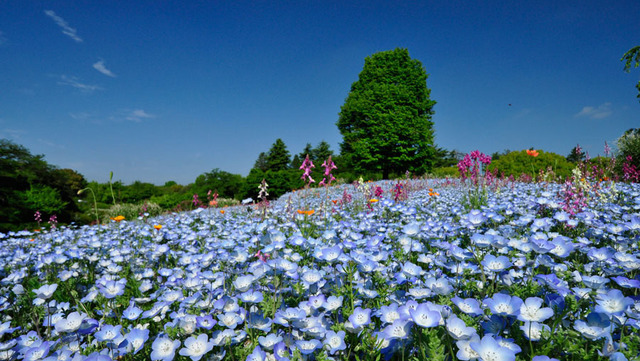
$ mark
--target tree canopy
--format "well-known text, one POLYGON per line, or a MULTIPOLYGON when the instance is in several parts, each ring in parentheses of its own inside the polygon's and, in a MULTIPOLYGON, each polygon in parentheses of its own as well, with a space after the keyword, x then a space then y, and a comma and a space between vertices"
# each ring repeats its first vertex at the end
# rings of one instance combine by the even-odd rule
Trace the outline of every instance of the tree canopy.
MULTIPOLYGON (((636 68, 640 66, 640 46, 635 46, 625 53, 621 59, 621 61, 625 62, 624 69, 626 72, 630 72, 632 66, 636 68)), ((640 80, 636 86, 638 93, 637 97, 640 99, 640 80)))
POLYGON ((430 97, 430 90, 426 85, 427 74, 420 61, 411 58, 407 49, 395 49, 374 54, 366 58, 364 67, 357 81, 352 84, 351 89, 339 114, 337 125, 343 137, 341 145, 341 154, 349 165, 357 172, 381 173, 385 179, 392 173, 398 174, 407 171, 422 174, 431 169, 434 155, 434 140, 432 116, 435 103, 430 97))

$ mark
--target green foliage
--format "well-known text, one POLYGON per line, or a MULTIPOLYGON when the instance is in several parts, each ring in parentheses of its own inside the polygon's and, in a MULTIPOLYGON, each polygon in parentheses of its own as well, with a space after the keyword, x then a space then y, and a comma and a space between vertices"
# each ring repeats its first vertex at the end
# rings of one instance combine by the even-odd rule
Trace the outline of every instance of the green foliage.
MULTIPOLYGON (((621 59, 621 61, 625 62, 624 71, 629 72, 632 66, 636 68, 640 66, 640 46, 635 46, 625 53, 621 59)), ((636 86, 638 93, 637 97, 640 99, 640 80, 636 86)))
POLYGON ((30 189, 23 192, 24 202, 31 211, 40 211, 47 215, 52 215, 60 212, 68 204, 61 199, 59 191, 48 186, 40 185, 32 185, 30 189))
POLYGON ((502 174, 509 176, 519 177, 524 174, 537 178, 541 170, 545 172, 550 168, 558 178, 564 179, 570 176, 572 170, 575 166, 566 160, 566 158, 555 153, 539 150, 539 155, 535 157, 528 155, 525 150, 520 151, 514 151, 502 156, 493 162, 486 168, 490 171, 498 170, 498 177, 502 174))
POLYGON ((285 144, 279 137, 272 146, 266 156, 267 170, 274 171, 279 171, 288 169, 291 161, 289 152, 285 144))
POLYGON ((417 60, 411 59, 407 49, 397 49, 390 51, 380 52, 366 58, 364 67, 357 81, 352 84, 350 92, 341 108, 337 125, 343 137, 341 145, 341 153, 355 173, 381 172, 385 179, 392 173, 400 174, 407 170, 417 174, 423 174, 431 169, 434 158, 433 133, 433 123, 431 119, 435 102, 430 99, 430 91, 426 84, 427 74, 421 63, 417 60))
POLYGON ((584 161, 586 157, 584 153, 580 152, 578 152, 578 148, 577 146, 573 148, 572 149, 569 154, 566 158, 568 162, 577 163, 581 161, 584 161))
POLYGON ((124 216, 127 221, 135 220, 141 215, 146 212, 152 217, 161 214, 164 210, 157 204, 149 202, 146 202, 141 204, 134 204, 120 203, 112 206, 105 210, 103 210, 103 214, 100 215, 100 218, 104 220, 108 220, 109 218, 113 218, 120 215, 124 216))
POLYGON ((626 131, 616 140, 618 165, 621 166, 625 162, 627 157, 630 156, 632 157, 631 164, 635 165, 636 169, 640 169, 640 128, 634 128, 626 131))
POLYGON ((459 172, 457 167, 455 166, 450 166, 448 167, 443 167, 435 168, 431 171, 430 175, 436 178, 455 178, 459 177, 459 172))
POLYGON ((242 176, 237 174, 233 174, 216 168, 211 171, 200 175, 197 178, 191 189, 192 193, 196 193, 203 199, 209 190, 217 192, 219 197, 234 198, 239 199, 244 180, 242 176))
MULTIPOLYGON (((46 207, 50 211, 54 211, 60 222, 68 222, 73 218, 73 214, 78 210, 74 200, 76 188, 86 182, 80 174, 69 170, 60 170, 46 162, 43 155, 32 155, 28 149, 7 139, 0 139, 0 232, 22 229, 34 224, 34 207, 46 207), (37 189, 42 190, 44 194, 37 194, 37 189)), ((42 212, 49 213, 42 208, 42 212)))

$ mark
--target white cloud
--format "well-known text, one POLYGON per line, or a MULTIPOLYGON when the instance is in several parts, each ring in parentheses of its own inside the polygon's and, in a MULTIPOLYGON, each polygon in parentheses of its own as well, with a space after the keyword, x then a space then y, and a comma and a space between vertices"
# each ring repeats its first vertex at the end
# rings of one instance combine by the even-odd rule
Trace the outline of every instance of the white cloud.
POLYGON ((99 60, 99 61, 93 64, 93 68, 105 75, 111 77, 116 77, 116 76, 113 72, 106 68, 105 63, 104 65, 104 60, 99 60))
POLYGON ((70 27, 66 21, 55 13, 54 11, 50 10, 45 10, 45 14, 54 20, 57 25, 62 29, 62 33, 68 36, 72 39, 77 42, 81 42, 84 40, 78 36, 76 29, 70 27))
POLYGON ((127 114, 125 118, 126 119, 131 121, 140 122, 145 119, 148 119, 155 118, 155 115, 150 114, 141 109, 135 109, 127 114))
POLYGON ((76 77, 64 75, 61 75, 58 84, 70 86, 80 90, 84 92, 92 92, 96 90, 101 90, 102 88, 100 86, 81 83, 76 77))
POLYGON ((588 117, 594 119, 602 119, 610 116, 613 112, 611 109, 611 103, 607 102, 597 107, 589 106, 585 106, 580 112, 575 115, 575 117, 588 117))

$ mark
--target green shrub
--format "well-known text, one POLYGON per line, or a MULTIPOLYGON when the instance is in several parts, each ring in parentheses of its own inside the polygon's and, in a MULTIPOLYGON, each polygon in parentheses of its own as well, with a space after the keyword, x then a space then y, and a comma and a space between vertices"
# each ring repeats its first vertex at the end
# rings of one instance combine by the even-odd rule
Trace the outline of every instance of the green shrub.
POLYGON ((488 167, 489 171, 498 170, 497 176, 513 176, 517 178, 524 174, 536 178, 539 176, 541 171, 547 173, 550 168, 555 175, 555 179, 546 179, 558 181, 563 180, 570 176, 572 171, 575 167, 575 165, 567 161, 565 157, 551 152, 538 151, 537 158, 527 154, 526 150, 521 151, 514 151, 502 156, 498 159, 492 162, 488 167))
POLYGON ((458 169, 456 166, 450 166, 448 167, 442 167, 434 168, 431 173, 430 175, 431 177, 440 178, 456 178, 460 176, 458 169))
POLYGON ((103 223, 109 219, 109 218, 113 218, 121 215, 125 217, 125 219, 129 221, 137 219, 140 215, 144 213, 148 213, 152 217, 160 214, 164 211, 158 204, 150 202, 140 204, 126 204, 128 203, 114 205, 105 210, 101 210, 100 209, 101 213, 100 217, 103 223))

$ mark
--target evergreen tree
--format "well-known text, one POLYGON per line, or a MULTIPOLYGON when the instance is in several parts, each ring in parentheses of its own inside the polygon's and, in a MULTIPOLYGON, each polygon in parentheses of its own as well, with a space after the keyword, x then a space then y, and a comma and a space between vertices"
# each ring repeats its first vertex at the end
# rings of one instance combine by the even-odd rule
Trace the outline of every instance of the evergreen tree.
POLYGON ((571 149, 570 154, 566 157, 566 160, 573 163, 577 163, 584 160, 585 159, 585 155, 583 152, 579 151, 579 147, 577 146, 571 149))
POLYGON ((268 169, 268 165, 267 156, 264 152, 261 152, 258 157, 254 164, 253 169, 258 169, 264 172, 268 169))
POLYGON ((434 157, 433 126, 431 119, 435 102, 430 99, 430 91, 426 84, 427 74, 420 61, 410 58, 408 50, 403 49, 394 50, 377 53, 365 59, 364 67, 357 81, 352 84, 350 92, 339 114, 337 125, 343 137, 341 145, 341 153, 356 172, 381 172, 385 179, 391 173, 401 174, 408 170, 413 173, 422 174, 432 169, 434 157))
POLYGON ((273 171, 286 170, 289 166, 291 161, 289 152, 284 142, 279 138, 278 138, 272 146, 266 156, 267 169, 273 171))
POLYGON ((333 156, 333 151, 331 151, 330 146, 327 142, 323 140, 313 149, 310 156, 314 162, 318 162, 321 163, 325 160, 329 158, 329 156, 333 156))

